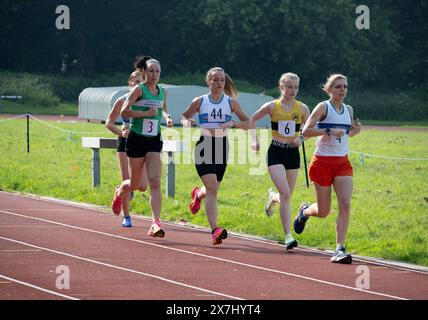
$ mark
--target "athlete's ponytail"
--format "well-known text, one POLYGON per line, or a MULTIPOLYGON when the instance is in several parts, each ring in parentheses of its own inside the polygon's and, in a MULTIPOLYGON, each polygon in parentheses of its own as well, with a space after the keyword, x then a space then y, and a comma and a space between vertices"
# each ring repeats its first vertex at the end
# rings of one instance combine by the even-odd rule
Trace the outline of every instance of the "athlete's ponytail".
POLYGON ((135 58, 134 66, 136 70, 142 72, 143 74, 147 67, 147 61, 151 59, 152 59, 152 57, 143 55, 140 55, 135 58))
POLYGON ((231 97, 236 99, 238 95, 238 92, 236 87, 233 81, 230 77, 222 68, 218 67, 214 67, 209 70, 208 71, 206 77, 206 81, 210 80, 215 72, 223 72, 225 76, 225 86, 224 90, 227 95, 231 97))

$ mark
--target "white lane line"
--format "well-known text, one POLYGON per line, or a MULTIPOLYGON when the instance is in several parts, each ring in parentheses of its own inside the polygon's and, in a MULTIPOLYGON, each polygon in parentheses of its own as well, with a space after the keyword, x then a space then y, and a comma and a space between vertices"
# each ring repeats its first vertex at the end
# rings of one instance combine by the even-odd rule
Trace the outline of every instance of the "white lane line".
MULTIPOLYGON (((78 203, 66 200, 28 195, 17 194, 3 191, 0 191, 0 194, 8 196, 13 196, 38 201, 75 208, 83 209, 87 211, 94 212, 101 214, 107 214, 107 212, 99 209, 103 207, 84 203, 78 203)), ((407 270, 413 273, 417 273, 426 275, 427 273, 426 268, 422 270, 415 269, 413 266, 404 266, 396 265, 394 261, 379 261, 379 259, 367 257, 360 257, 353 255, 353 261, 359 261, 368 264, 383 266, 400 270, 407 270)), ((267 244, 271 246, 277 246, 284 247, 284 245, 276 243, 275 242, 250 236, 237 234, 230 232, 231 236, 249 241, 267 244)), ((211 231, 204 229, 201 227, 181 225, 175 223, 163 222, 163 224, 172 226, 174 227, 187 229, 195 231, 195 230, 209 233, 211 231)), ((331 253, 312 248, 299 247, 294 249, 294 250, 327 256, 331 256, 331 253)), ((148 218, 140 216, 132 216, 135 218, 141 220, 150 222, 152 218, 148 218)), ((33 210, 31 209, 0 209, 1 210, 33 210)), ((69 209, 58 209, 59 211, 63 210, 66 211, 69 209)), ((49 208, 48 210, 57 210, 49 208)), ((35 209, 38 210, 46 210, 44 209, 35 209)), ((421 266, 415 266, 422 268, 421 266)))
POLYGON ((19 249, 14 250, 10 249, 1 249, 0 252, 39 252, 42 250, 30 249, 23 249, 17 250, 19 249))
POLYGON ((177 285, 211 294, 215 295, 222 296, 229 299, 243 300, 245 299, 233 296, 210 290, 186 284, 182 283, 159 276, 148 273, 143 272, 114 265, 105 263, 98 261, 74 255, 68 253, 47 248, 38 246, 28 243, 13 239, 0 236, 0 239, 16 243, 35 248, 49 252, 61 255, 91 263, 115 269, 132 273, 145 276, 152 278, 172 284, 177 285))
POLYGON ((39 228, 41 227, 46 228, 44 227, 51 228, 55 228, 59 226, 51 226, 35 225, 0 225, 0 228, 39 228))
POLYGON ((57 212, 62 211, 70 211, 73 209, 71 208, 34 208, 0 208, 2 210, 9 210, 26 211, 53 211, 57 212))
POLYGON ((46 289, 32 284, 15 279, 5 276, 0 274, 0 278, 2 278, 11 282, 14 282, 40 291, 57 296, 71 300, 80 300, 77 298, 61 294, 57 292, 46 289))
POLYGON ((61 223, 45 219, 8 212, 1 210, 0 211, 7 214, 35 220, 42 221, 54 224, 68 227, 74 229, 88 232, 124 240, 143 244, 164 249, 211 259, 229 263, 242 266, 265 271, 294 277, 328 285, 347 289, 360 292, 366 294, 371 294, 384 297, 401 300, 409 300, 406 298, 390 295, 378 292, 361 289, 327 281, 292 273, 282 271, 258 266, 227 259, 208 255, 180 249, 170 247, 153 243, 112 234, 85 228, 61 223))

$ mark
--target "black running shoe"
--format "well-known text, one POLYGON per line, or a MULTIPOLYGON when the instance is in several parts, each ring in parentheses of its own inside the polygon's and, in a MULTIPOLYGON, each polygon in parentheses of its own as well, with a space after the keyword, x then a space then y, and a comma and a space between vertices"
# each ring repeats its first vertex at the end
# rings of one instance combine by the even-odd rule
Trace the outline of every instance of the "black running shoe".
POLYGON ((305 216, 302 212, 310 206, 304 202, 299 208, 298 213, 295 218, 293 224, 294 229, 297 234, 301 234, 303 231, 305 227, 305 224, 309 217, 305 216))
POLYGON ((285 243, 286 247, 286 250, 290 250, 298 246, 298 242, 297 241, 293 239, 291 242, 287 243, 287 242, 285 243))
POLYGON ((352 256, 349 254, 347 254, 345 249, 342 245, 335 250, 335 252, 330 261, 333 263, 348 264, 352 264, 352 256))

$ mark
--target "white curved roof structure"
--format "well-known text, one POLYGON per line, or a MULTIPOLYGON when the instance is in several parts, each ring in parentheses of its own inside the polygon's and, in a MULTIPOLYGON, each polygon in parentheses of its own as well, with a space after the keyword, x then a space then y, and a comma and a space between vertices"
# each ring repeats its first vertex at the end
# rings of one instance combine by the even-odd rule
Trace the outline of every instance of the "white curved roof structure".
MULTIPOLYGON (((82 91, 79 96, 79 118, 90 120, 105 121, 115 101, 121 96, 129 92, 129 87, 124 86, 120 87, 109 87, 87 88, 82 91)), ((175 124, 179 125, 182 112, 187 108, 195 97, 208 93, 208 87, 190 85, 188 86, 183 86, 164 84, 160 84, 168 93, 167 101, 168 111, 170 113, 175 124)), ((274 99, 273 97, 260 94, 255 94, 239 92, 238 97, 238 102, 250 117, 262 105, 266 102, 274 99)), ((257 126, 266 128, 270 127, 270 119, 265 117, 257 122, 257 126)))

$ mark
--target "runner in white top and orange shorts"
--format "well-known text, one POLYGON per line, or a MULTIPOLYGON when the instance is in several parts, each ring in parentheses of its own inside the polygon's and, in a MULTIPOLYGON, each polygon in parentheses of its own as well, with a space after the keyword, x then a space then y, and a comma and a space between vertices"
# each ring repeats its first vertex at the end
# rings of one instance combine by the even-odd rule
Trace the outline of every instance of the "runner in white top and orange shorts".
POLYGON ((346 253, 344 246, 349 223, 351 198, 353 190, 353 170, 348 158, 348 138, 354 136, 360 132, 360 122, 354 123, 353 118, 353 108, 343 103, 348 89, 347 78, 339 73, 329 76, 323 90, 330 96, 330 100, 319 103, 312 112, 303 129, 303 137, 317 137, 316 148, 311 162, 309 175, 315 187, 317 201, 311 205, 305 204, 301 205, 294 220, 294 230, 298 234, 303 232, 307 219, 312 216, 322 218, 329 215, 331 208, 331 198, 332 184, 337 197, 339 212, 336 222, 336 250, 330 262, 348 264, 352 263, 352 256, 346 253))

